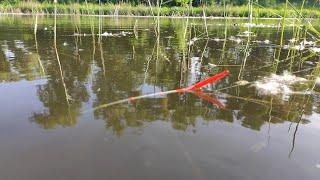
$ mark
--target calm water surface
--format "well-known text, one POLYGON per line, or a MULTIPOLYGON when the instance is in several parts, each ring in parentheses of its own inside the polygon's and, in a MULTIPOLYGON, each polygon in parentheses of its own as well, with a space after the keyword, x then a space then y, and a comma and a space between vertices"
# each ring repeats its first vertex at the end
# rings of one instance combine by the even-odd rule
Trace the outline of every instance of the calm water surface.
MULTIPOLYGON (((276 27, 255 27, 250 30, 255 33, 248 39, 244 21, 228 20, 226 27, 223 20, 208 20, 208 40, 202 20, 189 20, 187 32, 185 19, 161 19, 159 40, 155 35, 155 26, 152 18, 101 18, 102 32, 114 33, 107 37, 90 36, 98 33, 99 17, 58 17, 57 22, 56 52, 54 44, 54 17, 38 16, 37 37, 34 33, 35 16, 0 16, 0 179, 149 179, 180 179, 259 180, 282 179, 291 180, 320 178, 320 105, 319 86, 315 87, 313 93, 306 95, 297 93, 286 95, 271 95, 260 92, 250 84, 229 88, 241 80, 254 82, 273 73, 278 74, 288 71, 299 77, 309 79, 320 57, 313 54, 307 49, 302 51, 282 49, 280 53, 278 47, 281 31, 276 27), (92 108, 128 97, 185 87, 225 69, 230 70, 230 76, 206 88, 207 95, 211 96, 224 105, 224 109, 211 102, 192 93, 172 94, 165 96, 156 96, 92 111, 92 108), (281 60, 278 64, 274 64, 276 56, 281 60), (211 90, 223 89, 215 93, 211 90)), ((293 36, 293 27, 288 27, 285 31, 285 41, 287 45, 293 36)), ((278 21, 254 22, 277 25, 278 21)))

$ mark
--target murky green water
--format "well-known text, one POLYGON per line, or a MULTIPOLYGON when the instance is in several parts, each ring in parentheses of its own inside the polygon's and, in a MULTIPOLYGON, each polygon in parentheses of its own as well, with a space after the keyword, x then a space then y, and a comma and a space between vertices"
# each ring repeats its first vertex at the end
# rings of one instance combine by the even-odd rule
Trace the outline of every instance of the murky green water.
MULTIPOLYGON (((201 20, 190 19, 188 23, 182 19, 161 19, 159 40, 155 35, 154 21, 150 18, 105 18, 101 20, 103 27, 101 33, 108 32, 114 36, 92 37, 92 26, 94 26, 94 35, 98 33, 98 17, 57 17, 57 52, 54 47, 54 19, 50 17, 38 17, 37 37, 33 36, 35 17, 27 16, 1 16, 0 21, 0 160, 0 179, 183 179, 234 179, 253 180, 288 179, 320 179, 320 107, 319 84, 310 90, 314 82, 314 76, 319 56, 311 51, 310 47, 303 50, 282 49, 278 47, 282 28, 275 27, 279 21, 256 22, 270 25, 266 27, 253 27, 251 37, 247 37, 245 21, 228 20, 228 26, 224 26, 224 20, 207 20, 210 39, 206 38, 206 31, 201 20), (204 89, 206 93, 224 105, 224 109, 211 102, 192 93, 171 94, 166 96, 156 96, 92 111, 92 108, 129 97, 185 87, 225 69, 230 70, 230 76, 204 89), (289 71, 295 76, 305 78, 306 82, 293 85, 290 93, 270 94, 257 88, 254 83, 273 74, 281 75, 285 71, 289 71), (280 63, 274 63, 278 56, 280 63), (83 36, 74 36, 75 32, 83 36), (245 80, 251 83, 245 85, 245 80)), ((284 43, 288 44, 294 33, 294 27, 288 26, 285 31, 284 43)))

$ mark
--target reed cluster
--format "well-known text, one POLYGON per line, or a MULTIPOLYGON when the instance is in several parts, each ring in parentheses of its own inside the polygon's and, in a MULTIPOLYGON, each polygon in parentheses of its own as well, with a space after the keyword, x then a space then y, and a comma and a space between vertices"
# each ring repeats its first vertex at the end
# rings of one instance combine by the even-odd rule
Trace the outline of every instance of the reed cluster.
MULTIPOLYGON (((138 16, 152 16, 152 10, 149 5, 142 4, 134 5, 126 3, 112 4, 113 3, 102 4, 102 5, 90 3, 82 3, 62 4, 60 3, 56 5, 58 14, 74 14, 74 13, 86 15, 90 14, 93 15, 98 15, 101 9, 103 15, 115 15, 138 16)), ((188 16, 203 17, 204 13, 208 17, 224 17, 224 12, 228 12, 228 17, 247 17, 251 12, 246 5, 237 6, 229 5, 224 6, 223 4, 221 5, 209 5, 201 7, 195 7, 189 8, 189 6, 163 6, 159 7, 159 16, 188 16)), ((43 2, 44 3, 23 1, 18 3, 11 4, 7 3, 0 3, 0 13, 30 13, 37 12, 45 14, 53 14, 55 7, 53 3, 43 2)), ((254 5, 255 6, 252 10, 252 16, 256 18, 279 18, 279 14, 282 14, 285 5, 274 7, 261 7, 254 5)), ((318 8, 314 7, 305 7, 302 11, 302 13, 305 17, 316 18, 320 17, 320 12, 318 8)), ((290 8, 286 13, 288 17, 295 17, 296 11, 290 8)), ((152 9, 158 9, 155 5, 152 9)))

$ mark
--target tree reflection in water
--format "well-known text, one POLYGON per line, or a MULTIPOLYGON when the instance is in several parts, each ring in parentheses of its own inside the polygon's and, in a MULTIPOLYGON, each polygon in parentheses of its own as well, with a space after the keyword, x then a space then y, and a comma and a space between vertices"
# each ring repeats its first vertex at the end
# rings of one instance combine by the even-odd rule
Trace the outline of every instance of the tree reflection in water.
MULTIPOLYGON (((130 35, 119 37, 102 37, 101 42, 95 41, 97 37, 89 36, 81 37, 81 42, 73 37, 72 23, 64 17, 59 17, 57 28, 57 45, 62 73, 59 69, 54 48, 53 31, 43 29, 52 25, 52 19, 39 16, 39 23, 37 37, 37 48, 34 44, 34 35, 23 27, 11 32, 9 37, 3 37, 0 28, 0 82, 8 81, 33 80, 42 77, 38 59, 40 56, 45 73, 46 83, 37 86, 37 94, 44 108, 31 114, 30 120, 45 129, 51 129, 60 126, 65 127, 75 125, 87 106, 94 107, 129 97, 159 91, 164 91, 179 88, 182 81, 188 84, 192 84, 192 72, 181 73, 181 62, 184 50, 189 49, 188 57, 202 57, 201 68, 196 79, 203 79, 226 68, 231 71, 231 75, 224 80, 209 87, 208 91, 231 86, 237 81, 237 77, 244 54, 239 52, 245 50, 245 46, 228 41, 218 42, 199 38, 190 48, 181 33, 186 28, 185 24, 172 19, 161 20, 161 37, 157 43, 154 34, 152 21, 148 19, 139 20, 139 28, 135 30, 138 36, 130 35), (19 38, 20 47, 14 43, 19 38), (66 88, 69 104, 66 101, 66 88), (64 79, 62 83, 61 72, 64 79)), ((162 97, 149 98, 101 109, 93 112, 94 118, 104 120, 106 128, 112 130, 116 135, 121 136, 127 127, 142 127, 145 123, 157 121, 169 122, 174 129, 185 131, 189 128, 194 128, 199 120, 207 122, 213 121, 238 122, 244 127, 259 131, 263 125, 268 124, 290 122, 294 124, 305 124, 310 121, 304 116, 314 113, 320 113, 319 94, 299 95, 290 95, 288 99, 284 100, 276 96, 258 95, 253 87, 248 85, 223 90, 211 95, 221 102, 225 109, 219 108, 202 95, 187 94, 172 94, 162 97)), ((260 48, 257 44, 253 44, 245 69, 240 76, 250 82, 270 74, 273 56, 277 47, 260 48)), ((137 21, 129 19, 120 19, 117 26, 112 19, 104 22, 103 31, 114 32, 118 33, 124 30, 131 31, 137 21)), ((98 30, 92 31, 92 17, 87 20, 83 18, 80 32, 90 34, 98 30)), ((225 36, 224 27, 216 26, 208 26, 209 34, 222 38, 225 36)), ((257 35, 275 42, 276 32, 262 29, 257 35)), ((187 36, 195 37, 200 28, 195 19, 187 36)), ((310 68, 310 64, 292 64, 292 72, 310 68)), ((230 26, 227 30, 227 35, 234 36, 242 28, 230 26)), ((278 71, 281 72, 286 68, 286 64, 279 64, 278 71)), ((300 71, 299 76, 306 76, 310 71, 300 71)), ((282 53, 280 59, 287 59, 286 54, 282 53)), ((22 19, 21 25, 31 23, 22 19)), ((317 58, 309 58, 309 62, 314 62, 317 58)), ((295 52, 305 56, 307 52, 295 52)), ((189 59, 186 65, 191 66, 189 59)), ((319 91, 319 87, 315 87, 315 91, 319 91)), ((289 37, 291 32, 285 32, 289 37)), ((12 24, 5 24, 10 28, 12 24)), ((0 20, 6 23, 6 19, 0 20)))

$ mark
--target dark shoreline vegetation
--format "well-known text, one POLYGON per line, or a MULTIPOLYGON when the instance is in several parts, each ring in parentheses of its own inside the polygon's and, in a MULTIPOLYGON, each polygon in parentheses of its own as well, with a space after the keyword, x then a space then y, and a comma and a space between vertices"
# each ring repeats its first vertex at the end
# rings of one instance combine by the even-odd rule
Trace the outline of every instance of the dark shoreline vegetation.
MULTIPOLYGON (((157 15, 157 6, 150 6, 143 4, 134 5, 127 3, 114 4, 112 3, 102 4, 101 8, 99 4, 89 3, 88 4, 82 3, 73 3, 69 4, 61 3, 57 3, 57 14, 68 14, 97 15, 101 14, 106 15, 116 15, 139 16, 150 16, 157 15)), ((184 6, 164 6, 159 8, 159 16, 184 16, 203 17, 204 13, 206 17, 224 17, 225 8, 221 5, 207 5, 205 6, 190 7, 184 6)), ((34 13, 49 14, 54 14, 54 3, 24 2, 10 3, 3 1, 5 2, 0 3, 0 13, 19 13, 30 14, 34 13)), ((284 6, 282 5, 274 7, 264 7, 257 5, 252 10, 252 16, 256 18, 280 18, 283 13, 284 6)), ((240 6, 226 5, 226 15, 229 17, 248 17, 250 10, 246 5, 238 5, 240 6)), ((320 12, 318 7, 304 7, 301 12, 305 18, 320 18, 320 12)), ((293 18, 297 16, 297 9, 301 10, 298 5, 295 10, 292 8, 287 10, 286 15, 287 18, 293 18)))

